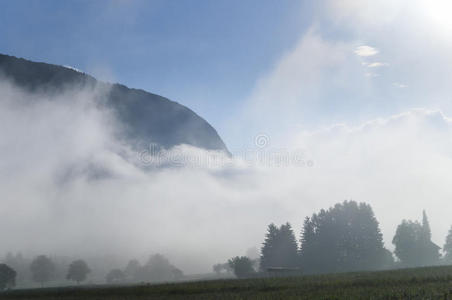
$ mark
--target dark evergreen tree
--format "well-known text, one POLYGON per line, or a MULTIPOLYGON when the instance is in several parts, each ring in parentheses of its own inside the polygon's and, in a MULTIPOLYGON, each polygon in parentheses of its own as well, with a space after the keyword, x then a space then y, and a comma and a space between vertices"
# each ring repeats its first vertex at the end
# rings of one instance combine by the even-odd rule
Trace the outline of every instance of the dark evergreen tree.
POLYGON ((431 240, 431 231, 430 226, 427 215, 425 210, 423 210, 422 228, 422 230, 423 238, 426 240, 431 240))
POLYGON ((444 259, 445 263, 450 264, 452 264, 452 225, 451 228, 449 230, 443 249, 444 255, 444 259))
POLYGON ((264 271, 268 268, 270 267, 274 267, 275 260, 276 238, 277 240, 278 231, 279 231, 275 224, 271 223, 268 227, 265 240, 261 249, 260 267, 262 271, 264 271))
POLYGON ((300 265, 306 270, 312 270, 317 263, 315 259, 313 259, 315 256, 315 252, 317 247, 316 245, 315 226, 313 221, 307 216, 304 221, 300 243, 300 255, 299 253, 300 261, 300 265))
POLYGON ((269 268, 279 267, 280 268, 296 268, 298 264, 298 247, 296 239, 290 224, 287 223, 280 226, 280 228, 273 224, 269 225, 265 240, 261 249, 260 270, 265 271, 269 268))
POLYGON ((440 252, 439 252, 441 248, 435 244, 431 240, 431 231, 430 226, 426 212, 423 210, 422 230, 421 243, 420 247, 421 249, 421 253, 422 261, 423 265, 435 265, 439 263, 440 259, 440 252))
POLYGON ((276 262, 277 266, 285 268, 293 268, 297 267, 298 261, 299 260, 298 253, 298 246, 295 235, 290 224, 287 223, 280 226, 279 232, 277 237, 276 250, 276 262))
POLYGON ((307 247, 311 242, 314 238, 315 234, 314 229, 314 227, 309 217, 306 217, 303 223, 302 233, 300 243, 301 243, 300 247, 300 251, 302 252, 307 250, 307 247))

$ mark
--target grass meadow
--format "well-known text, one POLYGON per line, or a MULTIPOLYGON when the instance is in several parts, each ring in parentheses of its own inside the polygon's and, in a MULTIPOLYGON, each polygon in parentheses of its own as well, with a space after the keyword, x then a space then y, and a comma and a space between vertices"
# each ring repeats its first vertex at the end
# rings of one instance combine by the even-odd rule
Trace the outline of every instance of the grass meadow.
POLYGON ((237 299, 354 299, 452 299, 452 266, 433 267, 373 272, 363 272, 321 275, 246 279, 216 280, 152 285, 146 284, 131 286, 86 286, 21 290, 12 290, 0 294, 1 299, 91 299, 131 300, 138 299, 237 299))

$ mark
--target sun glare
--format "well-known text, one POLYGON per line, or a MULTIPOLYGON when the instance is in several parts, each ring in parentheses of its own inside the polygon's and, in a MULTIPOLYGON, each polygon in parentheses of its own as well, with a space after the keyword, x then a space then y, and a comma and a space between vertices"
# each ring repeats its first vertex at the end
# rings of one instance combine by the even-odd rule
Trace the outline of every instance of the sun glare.
POLYGON ((428 19, 440 32, 449 33, 452 31, 452 20, 451 16, 452 10, 452 0, 421 0, 422 5, 421 6, 422 12, 428 19))

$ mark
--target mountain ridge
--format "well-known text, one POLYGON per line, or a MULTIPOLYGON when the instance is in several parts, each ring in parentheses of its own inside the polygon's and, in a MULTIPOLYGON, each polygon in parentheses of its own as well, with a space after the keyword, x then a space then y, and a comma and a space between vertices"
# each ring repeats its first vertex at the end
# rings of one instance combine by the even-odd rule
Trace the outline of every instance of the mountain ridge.
POLYGON ((0 73, 20 87, 32 93, 38 92, 51 93, 60 93, 69 88, 87 88, 103 87, 107 91, 103 100, 105 106, 112 109, 124 132, 126 138, 133 146, 155 144, 165 148, 170 148, 178 145, 185 144, 208 150, 217 150, 230 154, 225 144, 213 126, 189 108, 162 96, 148 92, 142 89, 130 88, 122 84, 103 82, 88 74, 69 67, 33 61, 8 55, 0 54, 0 73))

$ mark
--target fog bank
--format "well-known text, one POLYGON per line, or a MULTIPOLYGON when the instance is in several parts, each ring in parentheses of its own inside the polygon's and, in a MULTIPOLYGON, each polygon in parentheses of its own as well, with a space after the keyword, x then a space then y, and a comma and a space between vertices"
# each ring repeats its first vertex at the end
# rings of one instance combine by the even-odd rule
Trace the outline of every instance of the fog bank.
POLYGON ((236 151, 235 158, 183 145, 161 152, 155 152, 150 144, 149 149, 133 150, 118 137, 116 121, 107 108, 98 105, 98 98, 106 91, 96 90, 68 91, 59 95, 28 94, 2 79, 0 86, 0 188, 2 192, 2 205, 0 209, 1 253, 21 251, 27 255, 49 254, 79 257, 92 257, 98 255, 114 255, 126 260, 133 257, 143 259, 153 253, 163 253, 186 274, 209 272, 212 265, 236 255, 244 255, 249 248, 261 246, 268 223, 291 222, 298 235, 304 217, 345 199, 367 202, 371 204, 380 223, 388 249, 398 223, 405 218, 420 219, 423 207, 429 213, 434 242, 442 245, 451 222, 448 216, 452 162, 451 121, 439 111, 413 110, 387 118, 370 121, 355 127, 340 125, 309 131, 291 131, 285 148, 279 148, 268 134, 250 138, 254 147, 236 151))

